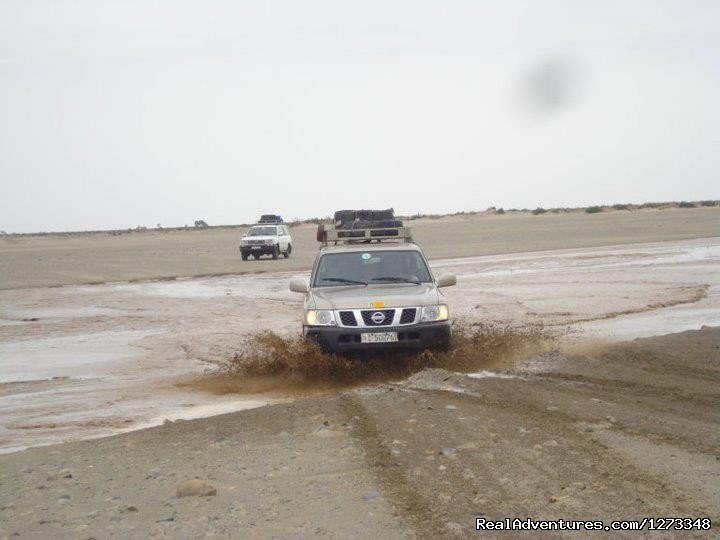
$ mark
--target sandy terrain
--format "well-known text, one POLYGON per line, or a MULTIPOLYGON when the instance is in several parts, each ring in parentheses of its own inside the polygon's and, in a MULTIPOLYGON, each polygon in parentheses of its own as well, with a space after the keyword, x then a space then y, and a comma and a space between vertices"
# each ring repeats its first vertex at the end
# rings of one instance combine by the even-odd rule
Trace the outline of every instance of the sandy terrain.
MULTIPOLYGON (((108 234, 83 234, 35 236, 0 236, 0 289, 91 283, 186 276, 233 274, 257 271, 300 270, 310 267, 317 251, 314 225, 292 228, 294 252, 289 260, 241 261, 237 245, 243 229, 220 229, 134 233, 115 236, 108 234)), ((416 239, 432 259, 582 247, 591 247, 633 243, 688 239, 720 235, 720 207, 709 208, 620 211, 592 214, 583 213, 533 215, 525 213, 499 215, 483 214, 435 219, 422 219, 409 222, 416 239)))
MULTIPOLYGON (((260 329, 272 329, 284 335, 299 332, 301 296, 287 291, 288 282, 296 272, 269 273, 166 281, 0 291, 0 394, 0 451, 90 436, 98 436, 160 423, 165 419, 189 418, 254 406, 287 396, 213 396, 174 387, 179 378, 213 368, 242 348, 243 336, 260 329)), ((445 292, 454 315, 461 320, 525 326, 542 324, 576 340, 586 337, 618 340, 699 328, 702 324, 720 326, 720 238, 605 248, 568 250, 437 260, 433 262, 434 273, 455 272, 459 283, 445 292)))
MULTIPOLYGON (((34 449, 1 457, 0 536, 75 538, 196 538, 219 537, 252 538, 415 538, 474 537, 474 518, 596 519, 609 520, 667 516, 710 517, 717 524, 720 501, 720 390, 720 330, 708 329, 595 349, 580 356, 551 355, 493 376, 475 378, 443 371, 424 371, 407 380, 204 419, 180 422, 109 438, 34 449), (176 497, 176 487, 195 476, 212 485, 217 495, 207 497, 176 497)), ((653 537, 648 533, 613 533, 614 538, 653 537)), ((547 534, 551 537, 590 537, 590 533, 547 534)), ((482 534, 484 538, 517 537, 517 533, 482 534)), ((683 537, 717 537, 716 531, 701 534, 696 531, 683 537)), ((663 538, 677 536, 672 532, 654 534, 663 538)))
MULTIPOLYGON (((711 517, 717 524, 720 495, 719 393, 720 339, 720 328, 720 246, 715 209, 647 213, 649 223, 621 226, 603 220, 571 233, 562 226, 599 215, 511 217, 526 224, 501 233, 503 216, 417 221, 417 237, 426 237, 435 273, 456 272, 459 285, 446 290, 449 303, 458 320, 541 330, 557 339, 541 353, 499 358, 484 350, 469 374, 427 369, 408 377, 377 377, 367 385, 309 384, 257 394, 240 394, 202 383, 220 362, 231 360, 249 333, 270 328, 282 335, 296 335, 301 299, 286 290, 290 278, 307 273, 302 258, 246 264, 265 273, 41 288, 42 280, 94 281, 76 269, 95 248, 101 253, 99 271, 127 277, 130 256, 92 236, 83 255, 80 236, 60 240, 78 244, 63 268, 56 258, 63 251, 37 245, 0 260, 26 288, 0 290, 0 453, 0 518, 0 539, 18 533, 21 538, 194 537, 449 537, 474 535, 474 518, 535 517, 612 519, 672 516, 711 517), (176 498, 178 484, 195 476, 211 483, 218 493, 209 497, 176 498), (50 277, 18 270, 35 256, 46 257, 58 267, 50 277), (473 250, 502 250, 498 238, 506 238, 505 250, 534 252, 473 256, 473 250), (663 235, 672 238, 705 238, 609 246, 663 235), (442 228, 458 232, 451 241, 440 242, 442 228), (548 251, 540 249, 571 245, 590 246, 548 251), (479 232, 483 242, 463 242, 479 232), (119 265, 104 267, 115 256, 119 265), (528 223, 546 226, 537 232, 528 223)), ((214 235, 224 231, 198 231, 177 236, 214 235)), ((165 271, 176 263, 168 256, 161 265, 165 271)), ((52 237, 28 240, 53 243, 52 237)))

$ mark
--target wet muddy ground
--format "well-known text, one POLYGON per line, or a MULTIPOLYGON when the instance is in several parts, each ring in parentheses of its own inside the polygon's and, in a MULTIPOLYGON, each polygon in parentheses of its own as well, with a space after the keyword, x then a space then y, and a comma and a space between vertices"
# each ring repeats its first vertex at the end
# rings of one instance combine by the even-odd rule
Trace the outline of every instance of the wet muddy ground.
MULTIPOLYGON (((473 377, 441 369, 425 369, 401 381, 381 383, 210 418, 176 422, 113 437, 31 449, 0 457, 0 537, 59 538, 454 538, 502 538, 537 537, 538 533, 475 531, 475 519, 517 519, 610 520, 673 517, 712 518, 713 530, 682 532, 682 538, 714 538, 720 509, 720 328, 705 329, 623 343, 597 345, 579 353, 546 352, 498 371, 480 372, 473 377), (214 495, 184 497, 178 486, 195 477, 210 485, 214 495)), ((677 531, 645 532, 548 532, 548 538, 679 538, 677 531)))
MULTIPOLYGON (((334 386, 319 380, 295 387, 275 378, 256 386, 215 381, 198 375, 211 373, 244 350, 247 336, 261 329, 292 339, 300 330, 301 299, 286 288, 295 271, 241 276, 0 291, 0 449, 6 452, 30 446, 110 434, 159 424, 167 419, 194 418, 295 398, 298 392, 324 391, 334 386)), ((567 250, 432 261, 435 273, 455 272, 459 285, 445 290, 453 315, 469 326, 478 323, 525 330, 539 327, 562 338, 565 347, 585 341, 601 342, 682 331, 720 324, 720 238, 603 248, 567 250)), ((492 354, 478 350, 474 370, 496 368, 492 354)), ((392 371, 376 375, 374 382, 411 373, 392 371)))

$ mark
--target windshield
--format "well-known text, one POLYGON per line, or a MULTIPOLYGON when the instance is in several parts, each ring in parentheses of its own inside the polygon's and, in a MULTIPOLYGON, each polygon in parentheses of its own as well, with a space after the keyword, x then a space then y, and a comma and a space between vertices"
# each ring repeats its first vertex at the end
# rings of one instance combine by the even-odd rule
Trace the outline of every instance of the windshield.
POLYGON ((272 236, 276 235, 276 226, 259 226, 257 227, 252 227, 247 234, 247 236, 272 236))
POLYGON ((322 256, 317 267, 314 283, 315 287, 339 286, 356 284, 360 285, 386 283, 412 283, 431 282, 432 278, 423 258, 417 251, 369 251, 361 252, 326 254, 322 256))

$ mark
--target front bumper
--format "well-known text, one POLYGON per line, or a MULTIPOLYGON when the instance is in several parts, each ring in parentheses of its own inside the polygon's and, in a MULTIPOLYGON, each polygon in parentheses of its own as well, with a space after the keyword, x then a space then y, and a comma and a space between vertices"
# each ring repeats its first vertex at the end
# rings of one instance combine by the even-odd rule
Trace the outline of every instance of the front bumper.
POLYGON ((303 331, 306 338, 315 340, 324 348, 332 352, 336 352, 381 349, 414 349, 418 350, 443 348, 449 345, 451 334, 451 328, 450 321, 437 321, 400 326, 366 327, 361 328, 326 326, 304 326, 303 331), (398 341, 385 343, 362 343, 360 335, 364 333, 377 333, 380 332, 398 332, 398 341))
POLYGON ((242 254, 257 254, 261 255, 274 254, 277 244, 270 244, 272 245, 248 246, 240 246, 240 250, 242 254))

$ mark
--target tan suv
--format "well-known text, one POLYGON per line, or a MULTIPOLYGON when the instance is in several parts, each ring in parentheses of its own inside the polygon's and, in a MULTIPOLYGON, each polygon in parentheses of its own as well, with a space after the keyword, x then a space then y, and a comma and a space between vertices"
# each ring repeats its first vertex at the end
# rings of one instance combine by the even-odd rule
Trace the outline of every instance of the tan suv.
POLYGON ((332 240, 322 247, 315 261, 309 282, 304 279, 291 280, 290 291, 305 293, 303 331, 307 338, 316 340, 322 347, 333 352, 392 347, 422 349, 448 347, 451 335, 449 309, 440 288, 456 284, 455 275, 445 275, 436 280, 420 247, 411 242, 408 229, 400 229, 398 234, 387 239, 383 236, 390 231, 384 229, 377 235, 367 230, 367 236, 373 241, 354 238, 343 243, 334 236, 336 244, 331 246, 332 240))

